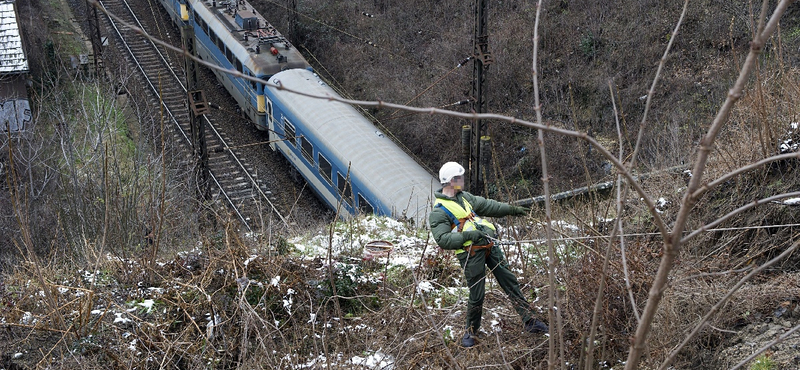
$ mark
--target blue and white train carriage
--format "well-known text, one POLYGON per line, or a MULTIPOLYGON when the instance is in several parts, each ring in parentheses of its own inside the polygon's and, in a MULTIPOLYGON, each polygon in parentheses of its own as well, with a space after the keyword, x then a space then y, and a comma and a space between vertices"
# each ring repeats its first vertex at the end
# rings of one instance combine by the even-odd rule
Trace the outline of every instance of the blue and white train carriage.
MULTIPOLYGON (((432 190, 439 185, 437 180, 397 146, 352 106, 324 99, 316 99, 215 71, 217 77, 259 129, 269 131, 272 149, 281 152, 306 180, 320 198, 333 209, 341 208, 343 214, 374 213, 424 222, 432 201, 432 190)), ((196 49, 203 60, 294 90, 319 96, 338 97, 337 93, 313 73, 308 63, 292 45, 244 0, 219 1, 213 0, 160 0, 177 25, 192 24, 196 39, 196 49)))

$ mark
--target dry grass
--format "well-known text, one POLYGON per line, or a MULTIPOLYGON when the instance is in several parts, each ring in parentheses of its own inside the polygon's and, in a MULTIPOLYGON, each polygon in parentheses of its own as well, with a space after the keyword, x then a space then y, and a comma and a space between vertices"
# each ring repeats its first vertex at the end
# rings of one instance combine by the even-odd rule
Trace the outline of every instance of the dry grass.
MULTIPOLYGON (((152 264, 146 250, 114 245, 101 251, 96 241, 83 239, 79 230, 97 228, 97 222, 70 219, 69 234, 37 234, 36 255, 23 252, 10 258, 0 282, 0 350, 4 367, 67 369, 88 368, 324 368, 353 368, 353 358, 389 355, 396 368, 546 368, 546 338, 520 334, 519 322, 500 291, 492 283, 485 305, 502 330, 485 335, 476 349, 465 350, 457 346, 465 303, 463 294, 421 293, 418 280, 435 281, 443 287, 458 286, 461 274, 449 254, 423 257, 418 269, 386 271, 373 262, 359 260, 357 254, 340 256, 334 272, 320 258, 308 261, 284 252, 286 245, 266 245, 230 231, 234 226, 221 219, 219 228, 196 235, 189 217, 175 217, 166 229, 159 264, 152 264), (383 276, 384 280, 353 281, 348 272, 369 276, 383 276), (53 305, 45 304, 45 291, 56 297, 53 305), (182 246, 197 244, 199 248, 186 252, 182 246)), ((642 1, 613 14, 602 4, 587 4, 584 10, 564 1, 550 5, 543 46, 545 111, 554 124, 610 137, 606 123, 611 121, 605 81, 613 76, 620 95, 622 119, 630 139, 652 64, 662 50, 675 9, 642 1), (631 29, 628 11, 637 12, 652 26, 646 33, 631 29), (610 27, 595 20, 608 19, 610 27)), ((419 12, 419 4, 400 3, 378 9, 377 2, 309 3, 309 14, 339 29, 358 35, 374 34, 381 42, 378 54, 358 40, 311 22, 304 25, 309 36, 304 46, 320 55, 332 78, 358 97, 408 101, 468 54, 469 12, 461 2, 436 3, 435 12, 419 12), (359 15, 363 8, 379 15, 380 22, 359 15), (397 71, 398 81, 384 78, 386 70, 397 71)), ((657 364, 747 270, 775 256, 796 240, 796 227, 768 228, 797 223, 796 211, 786 206, 770 204, 735 217, 721 226, 733 228, 706 233, 683 248, 650 336, 648 365, 657 364)), ((674 66, 656 97, 662 103, 646 136, 645 167, 657 169, 691 161, 693 146, 729 85, 726 77, 746 39, 746 20, 731 16, 745 13, 742 2, 722 5, 723 11, 702 19, 698 8, 687 22, 686 40, 678 44, 674 66)), ((790 122, 798 122, 798 72, 782 62, 794 58, 771 46, 757 78, 720 138, 706 176, 710 179, 774 153, 790 122)), ((624 357, 637 322, 629 296, 642 308, 662 251, 646 208, 635 198, 625 206, 626 232, 648 234, 626 238, 629 278, 626 282, 618 244, 613 244, 594 358, 613 366, 624 357)), ((745 286, 682 353, 677 366, 707 365, 740 327, 765 320, 786 302, 797 305, 800 259, 796 254, 745 286)), ((607 241, 600 239, 567 244, 575 254, 561 256, 556 275, 563 318, 564 360, 581 367, 607 241)), ((530 22, 532 4, 510 1, 499 4, 494 17, 512 25, 497 29, 495 80, 490 83, 496 110, 523 117, 532 115, 526 21, 530 22)), ((796 161, 785 161, 748 172, 702 198, 689 225, 693 230, 748 202, 798 188, 796 161)), ((538 154, 530 130, 495 124, 497 169, 501 181, 496 191, 505 198, 538 195, 538 154)), ((374 112, 433 167, 459 154, 446 145, 462 123, 446 116, 392 118, 393 112, 374 112)), ((582 144, 560 137, 547 137, 556 189, 564 189, 603 178, 602 165, 582 144)), ((556 206, 555 217, 582 226, 576 236, 608 234, 604 220, 614 216, 613 203, 600 196, 556 206)), ((548 297, 541 248, 508 248, 507 252, 527 294, 545 303, 548 297)), ((686 184, 682 174, 660 173, 642 180, 648 192, 671 202, 660 209, 665 220, 671 223, 686 184)), ((447 81, 413 105, 437 106, 461 99, 467 82, 447 81)), ((110 240, 138 239, 138 226, 117 219, 110 240)), ((516 224, 515 239, 541 238, 541 226, 516 224)), ((18 231, 5 224, 3 234, 15 240, 18 231)), ((630 147, 629 140, 605 139, 601 141, 630 147)), ((797 15, 788 16, 786 28, 791 31, 797 15)), ((461 70, 455 75, 462 80, 470 74, 461 70)), ((44 206, 30 214, 47 215, 44 206)), ((191 212, 175 206, 176 215, 191 212)), ((3 195, 4 206, 14 196, 3 195)), ((186 203, 176 198, 171 205, 186 203)))

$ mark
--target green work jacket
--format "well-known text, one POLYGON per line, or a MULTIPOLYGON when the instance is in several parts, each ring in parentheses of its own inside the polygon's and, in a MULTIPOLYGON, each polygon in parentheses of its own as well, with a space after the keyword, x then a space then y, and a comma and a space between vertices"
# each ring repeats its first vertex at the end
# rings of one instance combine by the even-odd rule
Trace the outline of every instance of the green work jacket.
MULTIPOLYGON (((440 189, 434 193, 438 203, 447 203, 447 201, 455 202, 464 210, 471 207, 472 211, 479 217, 500 217, 509 215, 512 210, 511 205, 482 197, 463 191, 459 192, 453 197, 449 197, 443 194, 440 189), (465 204, 464 199, 469 204, 465 204)), ((438 206, 434 205, 433 209, 429 216, 429 222, 434 239, 441 248, 447 250, 454 250, 457 254, 464 251, 463 247, 471 245, 471 241, 466 239, 459 231, 455 229, 448 214, 438 206)), ((491 226, 482 230, 491 236, 495 236, 495 227, 489 221, 484 219, 480 223, 484 225, 488 223, 491 226)))

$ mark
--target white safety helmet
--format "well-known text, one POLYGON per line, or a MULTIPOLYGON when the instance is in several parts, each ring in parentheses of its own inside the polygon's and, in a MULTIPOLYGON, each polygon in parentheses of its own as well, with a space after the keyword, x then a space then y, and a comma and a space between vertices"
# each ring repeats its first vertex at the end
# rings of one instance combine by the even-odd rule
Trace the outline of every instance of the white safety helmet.
POLYGON ((444 185, 449 184, 453 177, 460 176, 464 175, 465 170, 459 163, 453 162, 447 162, 440 168, 439 173, 439 179, 441 184, 444 185))

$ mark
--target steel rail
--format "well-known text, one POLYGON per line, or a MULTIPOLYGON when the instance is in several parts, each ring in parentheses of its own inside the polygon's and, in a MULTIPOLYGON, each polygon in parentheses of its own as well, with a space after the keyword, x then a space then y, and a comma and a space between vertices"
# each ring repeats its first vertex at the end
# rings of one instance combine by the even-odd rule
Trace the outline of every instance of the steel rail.
MULTIPOLYGON (((115 20, 110 17, 106 17, 117 35, 123 46, 130 56, 136 67, 142 74, 151 90, 159 97, 159 103, 165 110, 170 119, 186 141, 191 145, 191 140, 171 109, 164 100, 159 90, 155 85, 152 79, 146 72, 136 53, 131 48, 128 41, 115 20)), ((288 227, 288 222, 260 187, 258 183, 238 157, 232 150, 226 150, 229 156, 237 165, 261 200, 266 202, 284 225, 288 227)), ((242 213, 234 200, 211 169, 210 176, 222 195, 241 221, 249 231, 252 231, 247 219, 242 213)), ((174 80, 184 93, 188 92, 182 80, 176 73, 155 43, 148 39, 148 43, 156 53, 157 57, 172 76, 174 80)), ((223 148, 229 149, 230 147, 214 124, 207 116, 202 116, 213 135, 223 148)), ((126 0, 116 0, 126 8, 137 26, 144 31, 144 28, 135 13, 126 0)), ((107 9, 106 4, 111 0, 99 0, 100 5, 107 9)))

